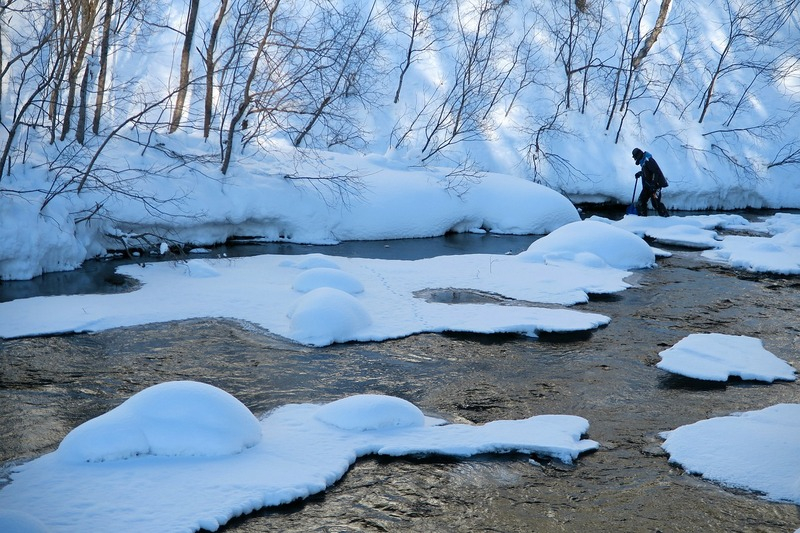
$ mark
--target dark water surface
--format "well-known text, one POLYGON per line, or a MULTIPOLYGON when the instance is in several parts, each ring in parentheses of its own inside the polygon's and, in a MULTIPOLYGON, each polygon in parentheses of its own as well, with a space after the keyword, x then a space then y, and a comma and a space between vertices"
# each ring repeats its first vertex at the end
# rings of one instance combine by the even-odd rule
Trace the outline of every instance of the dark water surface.
MULTIPOLYGON (((477 423, 551 413, 581 415, 591 422, 588 437, 602 443, 598 451, 582 456, 571 466, 522 455, 482 456, 468 460, 363 458, 337 485, 304 501, 234 519, 224 532, 299 531, 534 531, 791 532, 800 527, 800 506, 765 501, 755 494, 721 487, 684 472, 661 453, 659 432, 707 418, 788 402, 800 404, 800 385, 796 382, 757 383, 732 380, 723 384, 711 384, 669 374, 656 368, 660 352, 691 333, 710 332, 759 336, 770 351, 800 368, 800 329, 796 309, 800 299, 800 279, 738 273, 703 262, 696 252, 677 251, 654 269, 636 272, 629 280, 635 287, 576 308, 612 316, 612 323, 588 336, 558 336, 536 340, 513 335, 427 334, 378 343, 357 343, 318 348, 297 346, 242 323, 207 319, 119 329, 95 334, 16 339, 0 343, 0 462, 25 460, 53 450, 68 431, 84 421, 104 413, 147 386, 169 380, 186 379, 204 381, 229 391, 258 415, 287 403, 331 401, 354 393, 384 393, 408 399, 432 416, 477 423)), ((509 241, 492 252, 519 251, 528 245, 509 241)))

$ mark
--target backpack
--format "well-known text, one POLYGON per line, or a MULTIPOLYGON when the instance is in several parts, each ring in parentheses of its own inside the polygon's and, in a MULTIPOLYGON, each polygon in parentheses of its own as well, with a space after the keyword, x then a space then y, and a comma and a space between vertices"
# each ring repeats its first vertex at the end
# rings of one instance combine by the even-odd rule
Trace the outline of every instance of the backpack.
POLYGON ((653 176, 655 183, 658 188, 665 188, 669 186, 669 184, 666 178, 658 165, 649 153, 650 152, 644 152, 643 158, 641 164, 643 169, 646 163, 650 161, 654 163, 652 170, 653 176))

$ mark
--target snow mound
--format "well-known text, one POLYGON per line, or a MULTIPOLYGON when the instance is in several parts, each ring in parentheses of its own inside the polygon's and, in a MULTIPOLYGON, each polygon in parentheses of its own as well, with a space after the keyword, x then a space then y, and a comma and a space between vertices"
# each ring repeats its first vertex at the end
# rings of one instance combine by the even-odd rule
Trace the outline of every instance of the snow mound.
POLYGON ((186 269, 186 273, 189 277, 198 278, 203 278, 218 277, 220 274, 213 266, 206 261, 201 259, 187 260, 185 264, 186 269))
POLYGON ((670 456, 670 462, 679 464, 689 473, 700 474, 703 478, 738 488, 761 492, 769 499, 800 504, 800 463, 797 459, 800 454, 800 404, 779 404, 764 409, 704 420, 663 433, 662 437, 666 439, 662 447, 670 456))
POLYGON ((309 292, 300 297, 293 308, 289 313, 291 338, 299 342, 317 346, 327 345, 336 342, 345 342, 357 338, 356 333, 369 326, 372 322, 371 316, 364 305, 352 295, 339 289, 327 287, 320 287, 309 292))
POLYGON ((292 266, 302 269, 324 268, 335 269, 340 269, 339 265, 329 258, 322 254, 309 254, 301 260, 293 264, 292 266))
POLYGON ((298 275, 294 281, 292 288, 297 291, 306 293, 321 287, 328 287, 338 289, 351 294, 356 294, 364 291, 364 286, 359 280, 349 273, 344 272, 337 268, 330 268, 322 267, 307 270, 298 275))
POLYGON ((527 250, 519 255, 520 259, 536 262, 552 260, 573 260, 577 256, 584 265, 592 263, 587 260, 587 254, 592 254, 603 261, 606 265, 619 269, 648 268, 655 265, 655 254, 648 244, 641 238, 629 231, 601 222, 590 220, 585 220, 564 225, 551 233, 533 242, 527 250))
POLYGON ((746 380, 755 380, 771 382, 775 380, 795 380, 796 369, 764 348, 761 340, 752 337, 727 335, 715 333, 690 334, 670 348, 660 352, 661 360, 656 366, 667 371, 698 379, 714 381, 725 381, 731 376, 738 376, 746 380))
POLYGON ((315 415, 316 419, 344 430, 353 431, 366 431, 397 428, 420 427, 425 424, 425 417, 421 410, 411 403, 401 398, 372 394, 361 394, 340 399, 322 406, 315 415))
POLYGON ((114 409, 75 428, 62 441, 57 452, 59 456, 73 461, 96 462, 123 459, 145 455, 172 456, 218 456, 236 454, 258 443, 261 439, 261 426, 253 414, 237 399, 225 391, 204 383, 188 381, 176 381, 155 385, 136 394, 114 409))
POLYGON ((800 228, 796 228, 785 232, 777 234, 773 238, 774 241, 784 246, 795 247, 800 248, 800 228))

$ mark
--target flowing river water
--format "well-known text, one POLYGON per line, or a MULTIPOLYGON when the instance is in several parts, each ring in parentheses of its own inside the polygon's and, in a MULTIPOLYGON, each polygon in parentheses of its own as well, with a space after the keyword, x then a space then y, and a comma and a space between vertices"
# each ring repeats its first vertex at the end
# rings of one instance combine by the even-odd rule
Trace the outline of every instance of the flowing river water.
MULTIPOLYGON (((377 343, 352 343, 321 348, 300 347, 242 323, 217 319, 194 320, 119 329, 98 333, 15 339, 0 343, 0 462, 8 466, 53 450, 73 427, 107 411, 145 387, 168 380, 188 379, 206 382, 232 393, 258 416, 286 403, 326 402, 357 393, 382 393, 409 399, 429 415, 475 423, 552 413, 581 415, 591 422, 587 437, 600 442, 601 448, 567 465, 519 454, 482 456, 458 461, 442 457, 388 459, 375 457, 361 458, 342 479, 323 493, 289 505, 264 510, 235 519, 222 529, 227 532, 297 531, 468 531, 791 532, 800 527, 800 506, 767 501, 753 493, 720 486, 684 472, 662 453, 659 433, 703 419, 785 403, 800 403, 800 385, 796 382, 758 383, 733 379, 726 383, 709 383, 676 376, 656 368, 660 352, 691 333, 711 332, 759 337, 767 349, 800 369, 799 278, 747 274, 707 263, 695 251, 673 250, 673 257, 661 259, 657 268, 634 272, 628 281, 635 286, 617 295, 595 299, 575 308, 611 316, 611 324, 589 335, 557 335, 534 339, 513 335, 427 334, 377 343)), ((403 245, 420 252, 426 241, 373 245, 372 256, 403 257, 403 245)), ((488 241, 492 247, 468 251, 522 251, 531 240, 518 237, 488 241)), ((469 239, 452 237, 434 244, 439 247, 469 239)), ((309 249, 297 247, 286 253, 301 253, 309 249)), ((357 248, 341 253, 360 255, 357 248)))

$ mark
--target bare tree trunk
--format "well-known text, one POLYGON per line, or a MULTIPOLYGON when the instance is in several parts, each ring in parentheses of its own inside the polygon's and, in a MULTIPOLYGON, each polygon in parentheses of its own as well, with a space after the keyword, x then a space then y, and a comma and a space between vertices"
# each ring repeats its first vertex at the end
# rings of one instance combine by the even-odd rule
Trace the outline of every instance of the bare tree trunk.
POLYGON ((83 145, 85 140, 86 121, 87 113, 87 97, 89 81, 91 74, 91 61, 87 61, 84 69, 84 73, 82 78, 79 99, 78 118, 76 126, 76 139, 79 144, 83 145))
POLYGON ((78 40, 78 49, 68 73, 68 92, 60 140, 64 140, 71 128, 71 118, 75 104, 75 96, 78 90, 78 79, 83 67, 87 49, 90 38, 96 12, 96 0, 80 0, 74 5, 80 13, 75 13, 76 21, 80 20, 77 36, 78 40))
MULTIPOLYGON (((10 0, 7 4, 0 6, 0 34, 7 30, 2 30, 5 25, 3 17, 4 13, 8 6, 13 0, 10 0)), ((4 51, 3 44, 4 40, 0 38, 0 81, 3 77, 2 74, 4 71, 3 65, 4 51)), ((3 96, 3 83, 0 83, 0 104, 2 104, 3 96)), ((1 112, 0 115, 0 124, 4 123, 3 122, 3 117, 1 112)), ((0 167, 0 176, 2 173, 2 167, 0 167)))
POLYGON ((351 63, 352 58, 356 51, 359 43, 362 38, 366 33, 369 25, 372 20, 372 16, 376 6, 376 2, 374 2, 358 35, 348 50, 347 55, 338 73, 335 83, 330 89, 328 93, 322 100, 313 113, 311 118, 308 122, 303 130, 298 134, 293 143, 295 147, 298 147, 317 121, 322 115, 329 104, 336 94, 342 81, 345 77, 347 70, 351 63))
POLYGON ((644 59, 655 44, 662 31, 666 21, 669 9, 671 4, 671 0, 662 0, 658 16, 653 30, 649 33, 642 46, 632 59, 631 63, 634 70, 638 69, 644 59))
POLYGON ((733 41, 730 38, 726 44, 725 48, 721 54, 715 70, 712 75, 710 82, 706 90, 701 114, 698 122, 702 123, 710 106, 713 95, 716 82, 721 73, 724 62, 733 41))
POLYGON ((227 10, 228 0, 221 0, 218 13, 213 25, 206 51, 205 64, 206 69, 205 76, 204 118, 203 132, 204 138, 208 138, 210 134, 213 110, 214 77, 214 73, 216 65, 216 60, 214 56, 220 28, 227 10))
POLYGON ((405 76, 412 63, 412 58, 415 47, 415 42, 419 32, 422 21, 422 15, 420 9, 420 0, 413 0, 413 10, 411 24, 411 28, 409 34, 410 39, 409 44, 406 50, 406 56, 402 65, 399 77, 398 84, 395 94, 394 99, 395 104, 399 102, 400 94, 405 76))
MULTIPOLYGON (((594 32, 589 49, 589 53, 586 59, 586 68, 583 69, 582 78, 582 96, 580 108, 580 113, 585 114, 587 105, 589 98, 590 66, 595 62, 595 53, 604 25, 604 17, 606 4, 605 0, 599 3, 597 18, 598 24, 594 32)), ((578 6, 582 13, 584 9, 578 6)))
POLYGON ((565 97, 565 105, 567 109, 571 108, 572 77, 573 73, 573 60, 577 38, 578 15, 577 11, 573 12, 570 3, 570 15, 568 23, 569 31, 567 39, 562 45, 559 51, 559 56, 561 57, 566 80, 565 97))
POLYGON ((105 94, 105 89, 110 41, 110 30, 114 0, 105 0, 103 25, 99 63, 99 68, 97 84, 97 90, 92 128, 92 132, 96 135, 99 133, 101 116, 103 109, 105 94))
MULTIPOLYGON (((398 83, 393 102, 397 104, 400 98, 400 94, 405 76, 407 72, 411 65, 412 55, 415 37, 416 36, 412 33, 411 39, 407 51, 406 57, 400 72, 398 83)), ((415 15, 416 18, 416 12, 415 15)))
POLYGON ((57 64, 57 69, 53 71, 52 84, 49 95, 49 107, 48 114, 50 121, 49 131, 51 144, 55 143, 58 124, 58 111, 63 83, 68 66, 69 51, 73 44, 71 37, 74 33, 73 23, 67 21, 67 7, 64 0, 58 6, 52 5, 52 17, 55 22, 52 37, 55 41, 52 48, 56 50, 57 64))
POLYGON ((190 59, 193 36, 195 31, 197 17, 199 6, 199 0, 190 0, 189 10, 185 30, 185 35, 181 58, 180 77, 175 107, 169 129, 169 133, 174 133, 180 125, 184 108, 186 96, 188 92, 190 59))

